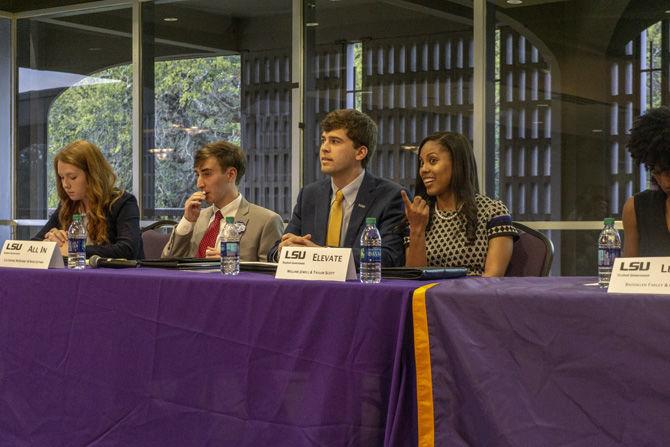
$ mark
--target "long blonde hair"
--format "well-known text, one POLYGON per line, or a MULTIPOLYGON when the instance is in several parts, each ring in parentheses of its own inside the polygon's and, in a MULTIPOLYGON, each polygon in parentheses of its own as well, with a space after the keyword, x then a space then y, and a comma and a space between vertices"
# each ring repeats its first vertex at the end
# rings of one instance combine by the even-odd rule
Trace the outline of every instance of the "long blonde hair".
POLYGON ((85 172, 87 184, 86 193, 89 209, 87 213, 87 228, 88 236, 94 245, 109 243, 107 231, 108 227, 105 211, 109 210, 114 202, 124 193, 115 187, 116 176, 111 167, 97 146, 85 140, 77 140, 66 146, 57 153, 54 159, 54 166, 57 182, 57 190, 60 201, 59 221, 65 230, 69 227, 74 213, 83 211, 79 203, 71 200, 65 191, 58 175, 58 162, 74 165, 85 172))

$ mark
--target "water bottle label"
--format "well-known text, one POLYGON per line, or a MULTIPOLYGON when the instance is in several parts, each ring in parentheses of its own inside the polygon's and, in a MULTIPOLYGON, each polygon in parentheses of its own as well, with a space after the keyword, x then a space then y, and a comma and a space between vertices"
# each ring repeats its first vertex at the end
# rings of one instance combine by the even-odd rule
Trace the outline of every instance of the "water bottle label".
POLYGON ((621 253, 621 248, 600 248, 598 251, 598 267, 609 267, 613 266, 615 258, 620 257, 621 253))
POLYGON ((78 253, 85 252, 85 246, 86 240, 84 239, 69 239, 68 242, 68 251, 71 253, 78 253))
POLYGON ((361 247, 360 254, 360 261, 366 263, 381 262, 382 251, 381 247, 361 247))
POLYGON ((224 257, 234 257, 239 255, 239 242, 222 242, 221 245, 221 256, 224 257))

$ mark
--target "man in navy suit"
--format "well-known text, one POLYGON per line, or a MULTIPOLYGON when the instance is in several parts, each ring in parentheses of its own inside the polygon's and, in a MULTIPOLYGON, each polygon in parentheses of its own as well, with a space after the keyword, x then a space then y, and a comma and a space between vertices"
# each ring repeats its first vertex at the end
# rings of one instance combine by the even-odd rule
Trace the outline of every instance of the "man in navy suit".
POLYGON ((403 234, 400 225, 404 217, 399 185, 385 179, 379 178, 366 171, 367 162, 374 154, 377 138, 377 126, 370 117, 354 109, 343 109, 331 112, 321 121, 321 136, 320 161, 321 171, 329 177, 306 186, 300 192, 290 221, 282 237, 268 254, 268 260, 276 261, 281 248, 287 246, 336 246, 353 248, 356 265, 360 248, 360 240, 366 217, 375 217, 382 239, 382 266, 404 266, 403 234))

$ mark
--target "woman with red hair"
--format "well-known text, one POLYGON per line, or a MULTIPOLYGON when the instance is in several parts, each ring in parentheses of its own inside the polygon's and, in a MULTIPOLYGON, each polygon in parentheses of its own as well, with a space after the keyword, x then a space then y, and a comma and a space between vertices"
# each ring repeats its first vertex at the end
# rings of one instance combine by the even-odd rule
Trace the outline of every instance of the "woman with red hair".
POLYGON ((115 187, 116 175, 98 147, 86 140, 78 140, 64 147, 54 158, 54 169, 58 180, 57 190, 60 201, 58 207, 46 224, 33 239, 57 242, 63 254, 67 255, 67 230, 74 214, 84 215, 88 237, 86 249, 87 258, 93 255, 108 258, 142 259, 143 255, 139 222, 139 210, 135 196, 115 187))

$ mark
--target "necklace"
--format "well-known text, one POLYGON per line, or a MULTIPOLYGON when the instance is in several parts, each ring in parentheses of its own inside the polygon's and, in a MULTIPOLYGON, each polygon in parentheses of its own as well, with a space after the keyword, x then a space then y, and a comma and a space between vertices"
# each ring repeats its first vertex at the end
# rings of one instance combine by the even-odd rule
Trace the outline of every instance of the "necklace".
POLYGON ((462 206, 461 206, 456 210, 446 211, 442 211, 438 209, 437 204, 434 209, 435 213, 435 215, 439 218, 443 220, 453 220, 453 219, 458 217, 462 206))

